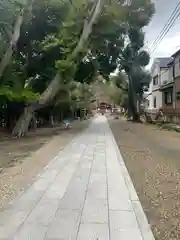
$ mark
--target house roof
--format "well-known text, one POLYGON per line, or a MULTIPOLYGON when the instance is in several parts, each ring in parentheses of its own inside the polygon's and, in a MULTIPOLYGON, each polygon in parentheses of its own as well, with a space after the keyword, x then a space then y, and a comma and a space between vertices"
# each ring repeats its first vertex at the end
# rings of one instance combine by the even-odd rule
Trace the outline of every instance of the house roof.
POLYGON ((166 57, 162 58, 156 58, 158 62, 160 68, 168 68, 169 63, 173 60, 171 57, 166 57))
POLYGON ((172 56, 174 58, 178 55, 180 55, 180 48, 179 50, 175 52, 172 56))
POLYGON ((161 68, 168 68, 169 67, 168 64, 174 59, 170 57, 160 57, 155 59, 151 68, 151 72, 153 72, 156 65, 157 65, 161 68))
POLYGON ((173 65, 174 63, 174 58, 172 58, 170 62, 168 64, 169 67, 173 65))

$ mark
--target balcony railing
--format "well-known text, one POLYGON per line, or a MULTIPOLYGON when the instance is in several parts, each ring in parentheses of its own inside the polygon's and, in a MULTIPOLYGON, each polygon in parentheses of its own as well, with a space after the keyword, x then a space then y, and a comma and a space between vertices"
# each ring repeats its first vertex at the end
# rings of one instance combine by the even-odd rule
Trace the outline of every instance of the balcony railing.
POLYGON ((162 82, 160 86, 159 84, 160 89, 168 88, 169 87, 173 87, 174 81, 163 81, 163 84, 162 82))
POLYGON ((174 80, 165 80, 159 85, 163 86, 174 82, 174 80))

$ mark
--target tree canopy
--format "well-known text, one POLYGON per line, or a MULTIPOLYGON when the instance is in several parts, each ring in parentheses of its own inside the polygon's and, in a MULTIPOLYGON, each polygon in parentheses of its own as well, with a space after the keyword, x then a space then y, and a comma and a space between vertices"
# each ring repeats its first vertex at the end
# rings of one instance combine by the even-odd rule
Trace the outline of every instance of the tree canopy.
POLYGON ((116 80, 116 87, 120 95, 128 92, 129 106, 133 115, 138 115, 135 108, 137 97, 143 92, 144 86, 148 85, 149 76, 144 67, 149 63, 149 56, 147 52, 143 50, 144 42, 144 38, 143 27, 149 23, 154 12, 154 6, 150 0, 137 0, 133 1, 117 0, 78 0, 74 1, 66 0, 41 0, 37 1, 29 0, 20 1, 3 0, 0 5, 0 39, 1 43, 0 48, 0 97, 1 111, 8 110, 8 106, 9 102, 21 103, 20 115, 16 116, 13 134, 19 136, 23 135, 27 130, 30 122, 34 113, 48 106, 61 107, 66 95, 66 102, 69 102, 68 106, 75 108, 88 106, 91 100, 93 93, 90 89, 92 84, 97 78, 101 74, 108 83, 110 88, 112 87, 110 74, 118 69, 119 73, 118 78, 125 71, 127 79, 124 85, 116 80))

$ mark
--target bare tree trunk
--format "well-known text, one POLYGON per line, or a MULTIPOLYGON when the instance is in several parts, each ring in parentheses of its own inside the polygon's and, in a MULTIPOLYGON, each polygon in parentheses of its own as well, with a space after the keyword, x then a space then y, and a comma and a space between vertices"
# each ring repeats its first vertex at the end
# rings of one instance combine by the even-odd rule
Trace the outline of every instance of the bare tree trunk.
POLYGON ((29 125, 30 122, 33 116, 34 110, 35 109, 31 106, 27 106, 27 108, 26 106, 22 115, 21 115, 18 121, 17 121, 12 133, 14 136, 19 137, 24 136, 27 132, 29 125))
POLYGON ((60 88, 60 83, 61 79, 59 74, 56 74, 56 75, 52 81, 49 85, 47 89, 44 91, 40 97, 40 99, 33 105, 34 104, 27 106, 24 110, 24 111, 16 123, 16 124, 13 130, 12 135, 15 136, 20 137, 24 135, 28 130, 29 125, 33 115, 33 113, 36 109, 40 109, 43 106, 47 104, 47 102, 51 101, 55 96, 59 90, 60 88))
POLYGON ((37 128, 37 120, 35 112, 34 111, 32 118, 32 126, 33 130, 36 130, 37 128))
POLYGON ((52 113, 50 115, 50 124, 53 129, 54 127, 54 117, 52 113))
POLYGON ((128 117, 129 119, 132 115, 133 121, 138 122, 140 121, 140 114, 137 110, 137 101, 136 94, 133 89, 132 77, 130 76, 129 75, 129 80, 128 95, 128 117))
POLYGON ((21 27, 23 23, 25 12, 30 10, 34 0, 29 0, 26 6, 20 10, 20 12, 18 16, 17 17, 12 34, 11 39, 9 45, 9 46, 6 51, 0 63, 0 85, 2 82, 2 77, 6 69, 10 63, 11 61, 14 50, 16 47, 18 40, 20 36, 20 33, 21 27))
MULTIPOLYGON (((87 41, 92 31, 93 25, 95 24, 99 17, 102 11, 104 4, 104 0, 97 0, 94 4, 93 9, 94 7, 94 12, 93 12, 90 20, 85 20, 82 34, 78 43, 76 47, 69 58, 70 59, 75 59, 78 55, 84 48, 87 41)), ((36 105, 38 105, 34 110, 37 108, 41 108, 49 102, 56 96, 59 91, 61 87, 62 78, 61 77, 59 73, 57 73, 53 80, 51 82, 48 87, 42 94, 37 104, 36 102, 36 105)), ((31 112, 32 110, 32 106, 29 106, 29 109, 27 108, 18 121, 13 131, 13 135, 15 135, 19 137, 25 133, 28 129, 29 124, 31 120, 30 115, 31 114, 27 115, 26 112, 27 111, 31 112)), ((31 116, 32 118, 32 113, 31 116)))
POLYGON ((63 111, 61 111, 60 114, 60 121, 63 121, 63 117, 64 119, 63 115, 63 111))

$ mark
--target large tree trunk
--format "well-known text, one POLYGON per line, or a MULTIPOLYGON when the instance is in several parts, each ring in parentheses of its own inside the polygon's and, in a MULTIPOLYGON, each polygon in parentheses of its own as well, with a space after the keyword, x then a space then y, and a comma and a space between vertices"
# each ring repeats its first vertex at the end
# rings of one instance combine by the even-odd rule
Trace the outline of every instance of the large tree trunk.
POLYGON ((20 36, 20 33, 21 27, 23 23, 25 12, 30 10, 34 1, 35 0, 28 0, 27 5, 23 8, 20 10, 19 14, 16 19, 16 20, 12 34, 10 42, 8 47, 0 63, 0 85, 2 82, 2 77, 6 69, 11 62, 11 61, 13 54, 14 50, 16 47, 18 40, 20 36))
POLYGON ((24 10, 23 8, 20 12, 19 16, 17 17, 16 22, 14 27, 14 31, 12 35, 12 38, 10 42, 9 46, 4 55, 2 61, 1 59, 0 68, 0 80, 1 78, 0 84, 2 81, 2 77, 6 69, 10 63, 12 58, 13 52, 13 51, 15 48, 20 35, 20 31, 22 23, 23 23, 23 18, 24 10))
POLYGON ((32 118, 32 129, 35 130, 37 129, 37 120, 35 112, 34 111, 32 118))
MULTIPOLYGON (((60 85, 62 79, 59 73, 57 73, 53 80, 51 82, 48 87, 40 97, 39 101, 36 104, 35 103, 36 107, 30 106, 26 108, 13 130, 12 134, 19 137, 24 135, 28 130, 28 127, 32 117, 33 111, 37 109, 37 108, 41 108, 49 102, 56 96, 60 89, 61 83, 60 85)), ((99 17, 102 11, 104 4, 104 0, 96 0, 94 4, 92 13, 89 20, 86 19, 84 23, 83 31, 81 35, 80 39, 76 47, 69 58, 70 59, 75 59, 84 48, 90 35, 92 32, 93 25, 95 24, 99 17)))
POLYGON ((53 129, 54 127, 54 117, 52 113, 51 113, 49 117, 50 123, 50 125, 53 129))
POLYGON ((20 137, 25 135, 25 133, 27 133, 29 125, 34 113, 34 107, 30 106, 27 107, 26 106, 22 115, 21 115, 18 121, 17 121, 12 133, 14 135, 12 136, 20 137))
POLYGON ((18 121, 17 121, 12 133, 13 136, 15 136, 19 137, 24 136, 27 131, 31 120, 33 116, 34 111, 43 107, 44 106, 53 99, 59 90, 60 88, 60 83, 61 79, 59 74, 56 74, 56 75, 53 80, 49 85, 47 89, 43 92, 38 101, 26 107, 25 108, 18 121))
POLYGON ((136 122, 140 122, 140 114, 137 110, 137 100, 136 93, 134 93, 133 86, 133 84, 131 76, 129 76, 129 80, 128 95, 128 103, 129 101, 128 108, 128 117, 130 118, 132 115, 132 120, 136 122))

